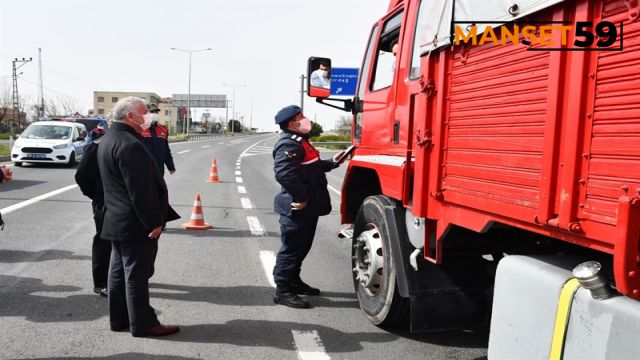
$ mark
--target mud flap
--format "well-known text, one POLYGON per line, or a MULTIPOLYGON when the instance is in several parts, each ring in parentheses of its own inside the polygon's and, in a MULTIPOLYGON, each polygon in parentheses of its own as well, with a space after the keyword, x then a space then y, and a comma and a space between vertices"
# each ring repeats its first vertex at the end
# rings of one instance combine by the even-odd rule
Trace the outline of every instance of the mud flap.
POLYGON ((396 220, 387 224, 392 239, 390 242, 394 264, 396 264, 396 279, 400 296, 410 299, 410 319, 412 332, 423 332, 478 328, 488 325, 490 315, 492 286, 489 274, 486 270, 486 262, 480 256, 447 256, 444 263, 436 265, 418 257, 418 272, 412 269, 409 258, 415 248, 410 244, 404 227, 397 225, 405 224, 399 210, 390 199, 384 208, 389 219, 396 220))

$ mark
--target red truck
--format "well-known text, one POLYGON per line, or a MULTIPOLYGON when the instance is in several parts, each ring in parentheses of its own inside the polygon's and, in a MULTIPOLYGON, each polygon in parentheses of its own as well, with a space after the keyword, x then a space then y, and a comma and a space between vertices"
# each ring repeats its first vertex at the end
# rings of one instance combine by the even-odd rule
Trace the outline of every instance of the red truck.
MULTIPOLYGON (((373 24, 361 68, 355 98, 343 101, 342 109, 353 112, 352 141, 356 146, 343 183, 341 205, 342 222, 351 226, 341 233, 352 241, 353 280, 361 309, 374 324, 385 326, 410 321, 413 331, 468 329, 490 323, 490 358, 546 357, 558 351, 577 356, 631 357, 640 358, 639 342, 632 340, 640 328, 640 270, 638 264, 640 224, 640 6, 637 0, 483 0, 391 0, 387 14, 373 24), (572 277, 582 280, 582 287, 566 291, 572 277), (608 315, 612 320, 594 330, 594 324, 608 315), (518 336, 538 339, 523 347, 518 336), (588 336, 605 336, 604 342, 588 336)), ((316 98, 321 103, 336 99, 316 98)))

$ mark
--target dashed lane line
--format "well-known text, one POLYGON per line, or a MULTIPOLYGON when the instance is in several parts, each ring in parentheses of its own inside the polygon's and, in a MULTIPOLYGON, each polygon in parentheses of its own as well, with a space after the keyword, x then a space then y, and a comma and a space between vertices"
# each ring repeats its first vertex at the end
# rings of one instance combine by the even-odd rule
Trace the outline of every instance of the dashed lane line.
POLYGON ((238 186, 237 189, 238 189, 238 193, 242 194, 246 194, 247 192, 245 187, 243 186, 238 186))
POLYGON ((237 183, 243 183, 243 179, 240 177, 236 177, 235 180, 237 183))
POLYGON ((328 189, 332 191, 338 195, 339 196, 341 196, 341 192, 333 187, 329 185, 327 185, 328 189))
POLYGON ((192 151, 190 150, 184 150, 179 152, 176 154, 181 154, 186 153, 192 151))
POLYGON ((253 207, 253 206, 249 198, 243 197, 239 200, 241 200, 241 202, 243 209, 252 209, 253 207))
POLYGON ((207 148, 211 146, 212 145, 204 145, 206 146, 202 146, 202 148, 207 148))
MULTIPOLYGON (((275 265, 276 258, 273 251, 268 251, 264 250, 260 252, 260 259, 263 266, 264 271, 270 285, 274 288, 276 287, 273 277, 272 273, 275 265)), ((249 220, 249 217, 246 219, 249 220)))
POLYGON ((241 176, 241 174, 242 176, 241 171, 235 171, 235 175, 237 176, 241 176))
POLYGON ((75 183, 74 185, 70 185, 33 198, 28 200, 23 201, 19 203, 0 209, 0 213, 5 214, 5 215, 19 209, 46 199, 78 187, 75 183))
POLYGON ((317 331, 306 331, 292 330, 292 333, 297 353, 298 359, 303 360, 329 360, 331 359, 326 352, 321 339, 317 331))

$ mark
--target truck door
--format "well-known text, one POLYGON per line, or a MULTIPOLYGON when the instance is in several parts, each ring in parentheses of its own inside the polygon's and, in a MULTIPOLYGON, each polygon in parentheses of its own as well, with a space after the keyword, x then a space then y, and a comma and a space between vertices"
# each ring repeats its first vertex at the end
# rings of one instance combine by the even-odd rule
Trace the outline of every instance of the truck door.
POLYGON ((395 117, 395 101, 396 83, 394 79, 397 74, 396 58, 393 53, 394 46, 400 40, 401 30, 401 25, 404 13, 403 9, 398 9, 380 21, 374 28, 365 60, 358 92, 360 105, 356 110, 356 131, 355 135, 356 141, 361 142, 364 147, 370 147, 378 149, 384 149, 385 154, 406 154, 406 141, 400 141, 400 120, 395 117))

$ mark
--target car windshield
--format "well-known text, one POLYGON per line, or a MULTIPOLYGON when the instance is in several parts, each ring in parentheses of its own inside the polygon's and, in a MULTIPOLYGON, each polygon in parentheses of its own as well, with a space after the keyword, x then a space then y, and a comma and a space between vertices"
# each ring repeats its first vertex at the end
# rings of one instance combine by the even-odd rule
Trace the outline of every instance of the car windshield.
POLYGON ((22 138, 29 139, 52 139, 59 140, 70 139, 71 127, 67 126, 49 125, 32 125, 27 128, 21 135, 22 138))

